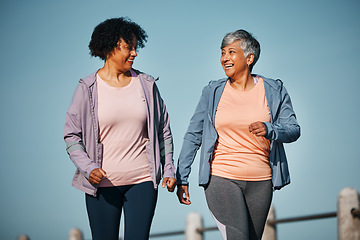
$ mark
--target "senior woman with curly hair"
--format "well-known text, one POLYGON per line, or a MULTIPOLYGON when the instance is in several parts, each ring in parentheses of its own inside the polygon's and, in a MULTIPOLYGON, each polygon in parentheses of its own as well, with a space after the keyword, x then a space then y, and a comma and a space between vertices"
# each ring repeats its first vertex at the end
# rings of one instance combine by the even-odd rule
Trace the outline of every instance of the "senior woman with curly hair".
POLYGON ((252 240, 261 239, 272 198, 273 189, 279 189, 290 182, 286 158, 283 144, 295 141, 300 135, 300 129, 294 113, 289 95, 280 80, 275 80, 251 73, 252 69, 260 55, 260 45, 256 39, 245 30, 239 30, 228 34, 224 37, 221 47, 222 52, 220 61, 227 78, 211 82, 204 88, 199 102, 184 138, 183 145, 179 158, 177 172, 178 188, 177 193, 180 203, 190 205, 188 179, 191 167, 197 151, 201 146, 199 184, 205 188, 205 194, 208 206, 216 222, 224 240, 252 240))
POLYGON ((92 34, 89 46, 92 56, 99 57, 104 60, 104 66, 94 73, 81 80, 76 89, 66 116, 64 135, 68 153, 77 168, 73 181, 73 186, 85 192, 86 205, 93 240, 114 240, 119 238, 119 230, 120 220, 122 209, 125 216, 125 240, 144 240, 148 238, 157 200, 157 188, 162 176, 162 187, 166 186, 171 193, 176 185, 175 174, 175 168, 173 164, 173 143, 168 114, 153 77, 132 68, 134 60, 137 56, 137 48, 143 47, 147 39, 147 34, 139 25, 126 18, 113 18, 105 21, 96 26, 92 34))

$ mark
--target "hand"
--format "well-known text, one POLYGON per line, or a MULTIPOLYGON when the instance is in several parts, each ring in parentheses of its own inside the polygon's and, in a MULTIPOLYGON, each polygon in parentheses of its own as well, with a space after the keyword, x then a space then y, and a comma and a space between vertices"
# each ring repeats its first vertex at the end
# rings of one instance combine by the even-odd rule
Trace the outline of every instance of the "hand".
POLYGON ((177 190, 177 194, 179 201, 181 204, 190 205, 191 203, 189 195, 189 187, 186 185, 178 185, 177 190), (184 196, 185 193, 185 198, 184 196))
POLYGON ((258 136, 265 136, 267 134, 267 130, 265 124, 259 121, 252 123, 249 125, 249 131, 255 135, 258 136))
POLYGON ((103 177, 107 177, 106 173, 103 169, 99 168, 95 168, 97 169, 93 169, 90 174, 88 179, 90 183, 95 184, 99 184, 101 180, 103 177))
POLYGON ((177 182, 175 178, 165 177, 164 177, 162 182, 162 186, 164 189, 166 185, 169 192, 173 192, 175 189, 176 184, 177 182))

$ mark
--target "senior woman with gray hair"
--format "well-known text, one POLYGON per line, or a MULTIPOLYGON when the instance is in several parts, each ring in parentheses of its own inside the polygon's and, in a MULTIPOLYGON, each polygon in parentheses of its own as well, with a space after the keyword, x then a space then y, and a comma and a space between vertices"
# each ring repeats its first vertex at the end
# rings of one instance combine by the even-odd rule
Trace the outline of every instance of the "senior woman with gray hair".
POLYGON ((190 205, 189 184, 188 179, 197 150, 201 147, 199 185, 204 187, 208 206, 217 224, 224 240, 255 239, 261 239, 272 198, 273 190, 277 190, 290 183, 289 171, 283 144, 296 141, 300 135, 300 127, 297 122, 289 95, 281 80, 275 80, 251 73, 254 66, 260 56, 260 44, 251 34, 244 30, 239 30, 225 35, 221 47, 222 52, 220 61, 227 77, 217 81, 212 81, 203 89, 201 97, 184 138, 182 149, 179 156, 177 172, 178 189, 177 193, 180 203, 190 205))

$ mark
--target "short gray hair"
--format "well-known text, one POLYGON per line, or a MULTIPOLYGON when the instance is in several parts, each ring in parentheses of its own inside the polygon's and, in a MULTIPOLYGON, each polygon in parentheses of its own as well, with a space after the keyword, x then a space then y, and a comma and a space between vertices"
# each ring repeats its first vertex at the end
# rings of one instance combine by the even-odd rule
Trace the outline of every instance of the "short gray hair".
POLYGON ((242 29, 236 31, 226 34, 222 41, 221 48, 222 49, 227 46, 235 42, 236 41, 240 41, 240 46, 244 53, 245 58, 250 54, 254 54, 254 60, 252 64, 250 66, 250 72, 259 58, 260 54, 260 45, 253 35, 246 31, 242 29))

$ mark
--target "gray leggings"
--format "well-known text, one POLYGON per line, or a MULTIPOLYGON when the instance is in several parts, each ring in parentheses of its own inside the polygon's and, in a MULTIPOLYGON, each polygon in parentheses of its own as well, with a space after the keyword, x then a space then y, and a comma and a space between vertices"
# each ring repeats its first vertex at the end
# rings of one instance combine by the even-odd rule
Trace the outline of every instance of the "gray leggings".
POLYGON ((273 193, 271 180, 261 181, 247 181, 233 180, 215 176, 211 176, 209 184, 205 189, 205 193, 208 206, 216 222, 224 240, 256 240, 261 239, 271 202, 273 193))

